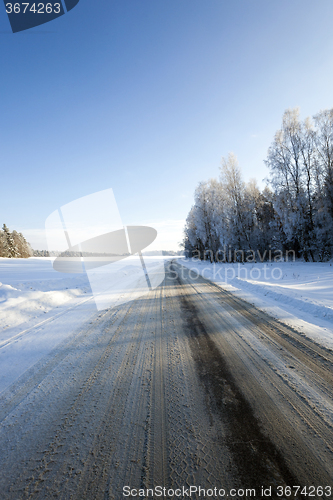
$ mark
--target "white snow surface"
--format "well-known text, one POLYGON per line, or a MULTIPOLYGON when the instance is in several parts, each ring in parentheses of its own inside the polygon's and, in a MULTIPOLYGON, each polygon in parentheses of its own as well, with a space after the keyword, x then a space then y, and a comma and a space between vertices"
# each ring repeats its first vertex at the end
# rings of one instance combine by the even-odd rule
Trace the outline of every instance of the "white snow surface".
POLYGON ((88 279, 85 274, 73 275, 58 273, 52 268, 52 258, 8 259, 0 258, 0 332, 6 329, 23 323, 27 324, 56 308, 65 304, 73 303, 85 294, 91 293, 88 279))
POLYGON ((285 262, 249 263, 215 263, 181 258, 177 262, 193 270, 192 277, 195 277, 196 273, 214 282, 222 288, 231 292, 288 325, 294 328, 324 347, 333 349, 333 262, 323 263, 285 262))
POLYGON ((78 325, 96 313, 96 309, 87 277, 83 274, 72 275, 59 273, 54 270, 52 266, 53 258, 6 259, 0 257, 0 393, 50 351, 75 331, 78 325))

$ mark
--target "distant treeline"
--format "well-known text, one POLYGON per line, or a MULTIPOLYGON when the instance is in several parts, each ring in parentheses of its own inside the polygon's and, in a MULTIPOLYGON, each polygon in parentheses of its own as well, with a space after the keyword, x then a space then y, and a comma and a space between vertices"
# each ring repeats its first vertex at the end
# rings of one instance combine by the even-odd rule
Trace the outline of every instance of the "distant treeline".
MULTIPOLYGON (((60 256, 65 257, 80 257, 84 256, 91 257, 97 256, 102 257, 113 255, 104 253, 100 254, 92 253, 72 252, 68 251, 62 252, 58 251, 38 250, 33 250, 30 245, 26 240, 22 233, 18 233, 16 230, 10 231, 6 224, 3 224, 2 231, 0 228, 0 257, 9 258, 27 258, 32 256, 37 257, 56 257, 60 256)), ((167 256, 175 256, 183 254, 183 250, 179 251, 162 251, 162 255, 167 256)), ((159 252, 149 251, 145 255, 159 255, 159 252)))
MULTIPOLYGON (((33 250, 33 256, 36 257, 45 257, 56 256, 60 253, 58 252, 54 252, 54 255, 51 255, 50 256, 50 252, 46 250, 33 250)), ((52 251, 51 253, 52 254, 52 251)))
POLYGON ((195 202, 188 215, 185 228, 184 248, 187 256, 193 256, 214 261, 256 261, 259 255, 267 258, 273 254, 283 256, 288 252, 307 261, 323 261, 331 259, 333 255, 333 109, 321 111, 311 119, 307 118, 304 122, 299 120, 299 109, 289 109, 284 114, 281 129, 276 133, 265 161, 270 173, 266 188, 261 191, 254 179, 245 184, 234 153, 222 159, 219 178, 200 183, 195 192, 195 202))
MULTIPOLYGON (((57 256, 66 257, 85 257, 83 256, 92 257, 96 256, 99 257, 114 256, 117 254, 111 254, 101 253, 101 254, 82 252, 68 252, 70 251, 62 252, 56 251, 38 250, 34 250, 33 255, 37 257, 59 257, 57 256)), ((163 256, 178 256, 184 254, 183 250, 178 251, 146 251, 148 252, 143 251, 143 255, 152 256, 156 256, 161 254, 161 252, 163 256)), ((130 253, 125 255, 130 256, 130 253)))
POLYGON ((6 224, 3 224, 2 230, 0 230, 0 257, 11 258, 27 258, 33 256, 33 251, 29 243, 27 242, 22 233, 18 233, 15 229, 11 233, 6 224))

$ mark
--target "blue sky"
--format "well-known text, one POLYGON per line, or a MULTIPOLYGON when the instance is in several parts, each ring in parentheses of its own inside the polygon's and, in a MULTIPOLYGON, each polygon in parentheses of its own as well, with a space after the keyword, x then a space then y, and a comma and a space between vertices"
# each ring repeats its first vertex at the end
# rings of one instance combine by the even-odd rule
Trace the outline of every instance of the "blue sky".
POLYGON ((144 0, 82 0, 71 12, 47 24, 25 32, 12 34, 4 7, 0 4, 0 104, 0 170, 1 176, 0 221, 27 234, 34 247, 47 247, 42 237, 45 219, 58 207, 82 196, 111 187, 114 191, 124 224, 154 223, 167 228, 170 240, 169 248, 177 248, 182 224, 193 202, 193 192, 199 181, 217 176, 221 158, 232 151, 237 155, 246 180, 254 176, 261 183, 268 173, 263 162, 275 132, 280 126, 283 112, 289 107, 300 106, 302 118, 333 106, 333 2, 329 0, 144 0))

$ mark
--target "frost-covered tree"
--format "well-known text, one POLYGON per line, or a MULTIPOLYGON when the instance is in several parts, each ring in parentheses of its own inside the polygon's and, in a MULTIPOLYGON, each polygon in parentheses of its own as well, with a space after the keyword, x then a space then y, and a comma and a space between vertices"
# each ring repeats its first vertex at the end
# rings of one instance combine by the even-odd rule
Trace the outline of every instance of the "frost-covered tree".
POLYGON ((326 198, 325 203, 328 210, 333 219, 333 109, 322 111, 313 117, 317 126, 316 145, 318 156, 318 173, 323 190, 321 194, 326 198))
POLYGON ((284 233, 283 232, 281 222, 277 214, 274 209, 274 193, 266 186, 263 191, 256 197, 255 211, 256 221, 256 245, 260 253, 259 259, 264 260, 270 252, 268 251, 274 252, 283 248, 284 233))
POLYGON ((7 249, 6 244, 6 240, 4 232, 1 229, 0 232, 0 257, 6 257, 6 253, 7 249))
POLYGON ((270 183, 273 188, 275 195, 274 207, 281 222, 285 237, 283 242, 285 247, 293 249, 297 254, 303 256, 307 260, 311 257, 314 261, 314 245, 313 196, 313 191, 315 179, 316 154, 315 147, 315 132, 309 118, 303 124, 299 118, 299 110, 296 108, 287 110, 284 114, 281 129, 276 133, 273 143, 269 149, 266 164, 270 170, 271 176, 270 183))
POLYGON ((12 235, 13 240, 19 257, 23 258, 27 258, 32 256, 33 255, 33 251, 30 245, 26 240, 22 233, 19 233, 15 230, 13 230, 12 235))
POLYGON ((256 220, 256 205, 259 198, 259 191, 254 180, 251 180, 247 185, 243 180, 236 156, 231 152, 227 158, 222 158, 222 162, 220 170, 223 196, 224 200, 224 212, 225 223, 228 227, 227 238, 226 238, 228 247, 233 249, 233 255, 235 250, 243 251, 255 252, 255 248, 258 238, 256 220))
POLYGON ((27 258, 33 255, 33 251, 29 243, 27 242, 22 233, 18 233, 17 231, 10 232, 9 228, 3 223, 3 227, 0 231, 0 257, 13 258, 27 258))
POLYGON ((318 252, 320 261, 332 257, 333 237, 333 109, 322 111, 313 117, 317 128, 315 139, 317 160, 316 165, 315 178, 316 186, 315 199, 316 211, 314 223, 314 228, 318 252))
POLYGON ((200 253, 199 247, 199 243, 197 238, 195 218, 196 218, 195 209, 196 208, 192 207, 186 219, 184 231, 184 240, 183 244, 186 257, 193 257, 195 253, 200 253))
POLYGON ((225 202, 225 208, 224 212, 225 220, 228 229, 227 244, 241 250, 242 245, 244 222, 243 217, 244 213, 242 204, 244 199, 244 185, 236 156, 231 152, 227 158, 222 158, 220 170, 220 177, 223 187, 225 202))
POLYGON ((218 205, 217 201, 219 188, 219 182, 213 179, 207 182, 201 182, 196 189, 195 194, 195 201, 194 205, 191 209, 186 221, 185 232, 185 251, 192 255, 196 254, 200 258, 204 259, 207 258, 211 261, 215 261, 215 256, 220 246, 219 237, 219 227, 220 219, 217 213, 218 205))
POLYGON ((5 248, 6 256, 10 258, 18 257, 19 253, 14 241, 13 237, 6 224, 3 224, 3 228, 2 228, 5 238, 5 248))

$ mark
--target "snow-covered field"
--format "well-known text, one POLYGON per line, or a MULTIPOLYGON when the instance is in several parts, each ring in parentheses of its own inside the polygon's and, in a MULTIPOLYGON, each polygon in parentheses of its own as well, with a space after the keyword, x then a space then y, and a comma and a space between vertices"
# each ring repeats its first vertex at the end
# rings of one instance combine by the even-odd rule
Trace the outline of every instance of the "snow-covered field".
POLYGON ((22 323, 28 324, 48 313, 53 309, 72 303, 87 293, 91 293, 88 279, 85 274, 73 275, 58 273, 52 268, 52 258, 8 259, 0 258, 0 332, 8 328, 17 326, 22 323))
POLYGON ((86 274, 71 275, 58 273, 52 268, 52 259, 44 258, 16 259, 0 259, 0 392, 7 387, 28 369, 60 343, 74 331, 80 323, 97 313, 86 274))
POLYGON ((221 263, 216 264, 190 259, 178 259, 179 263, 191 269, 194 277, 196 272, 208 279, 212 280, 220 286, 251 303, 326 347, 333 349, 333 263, 310 263, 298 262, 227 264, 221 263))
MULTIPOLYGON (((138 281, 143 281, 143 286, 147 286, 139 257, 132 256, 125 261, 120 261, 120 266, 116 263, 98 268, 94 273, 90 272, 89 279, 86 273, 82 274, 68 274, 55 271, 52 266, 53 258, 6 259, 0 257, 0 344, 5 330, 24 324, 25 328, 47 318, 51 314, 60 308, 67 309, 88 300, 94 300, 92 296, 92 286, 94 290, 96 303, 103 309, 128 300, 128 296, 122 298, 126 290, 132 299, 134 290, 138 288, 138 281)), ((164 276, 164 256, 150 257, 145 256, 145 261, 148 271, 153 270, 159 265, 163 270, 162 274, 155 272, 156 276, 149 275, 153 280, 152 285, 157 286, 164 276)), ((139 288, 137 295, 141 292, 139 288)))

